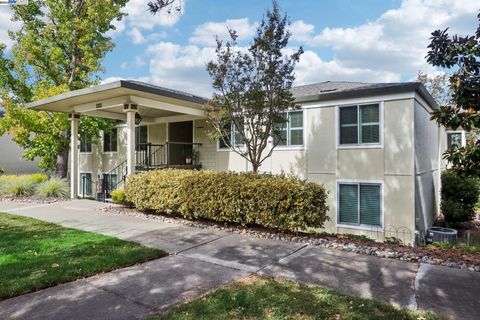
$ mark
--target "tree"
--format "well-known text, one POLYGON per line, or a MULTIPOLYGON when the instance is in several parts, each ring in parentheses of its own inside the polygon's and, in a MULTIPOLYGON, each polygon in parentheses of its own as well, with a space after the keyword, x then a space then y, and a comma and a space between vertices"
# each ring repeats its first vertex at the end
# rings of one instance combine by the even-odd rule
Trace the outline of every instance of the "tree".
MULTIPOLYGON (((113 20, 119 20, 125 15, 119 11, 128 0, 99 1, 95 0, 36 0, 24 5, 13 6, 13 20, 21 22, 19 31, 10 31, 9 36, 15 42, 10 53, 5 52, 5 44, 0 44, 0 96, 6 109, 5 117, 0 120, 0 135, 7 132, 12 135, 15 142, 25 149, 24 158, 31 160, 40 156, 40 167, 45 171, 55 170, 57 175, 63 177, 67 175, 70 134, 70 125, 66 114, 47 112, 36 112, 25 108, 25 104, 35 100, 86 87, 99 82, 98 73, 104 70, 100 64, 104 56, 115 47, 111 38, 106 36, 106 32, 115 28, 112 24, 113 20)), ((99 130, 110 130, 113 125, 112 121, 87 117, 81 117, 80 132, 85 134, 92 140, 98 138, 99 130)))
POLYGON ((176 12, 180 12, 182 9, 182 0, 154 0, 148 2, 148 10, 154 15, 158 13, 163 10, 166 10, 169 15, 176 12))
POLYGON ((441 73, 434 76, 429 76, 425 73, 419 72, 417 76, 417 81, 422 82, 439 106, 446 106, 451 104, 451 99, 452 94, 450 90, 449 83, 449 75, 445 73, 441 73))
MULTIPOLYGON (((452 94, 451 103, 441 107, 432 113, 432 118, 445 127, 455 129, 460 127, 469 132, 476 132, 480 127, 480 23, 474 35, 462 37, 457 35, 451 36, 447 33, 448 29, 433 31, 427 57, 427 61, 434 66, 455 70, 449 78, 449 87, 452 94)), ((480 139, 468 139, 466 147, 452 147, 443 156, 452 164, 452 168, 460 174, 466 176, 480 176, 480 139)), ((476 17, 480 20, 480 14, 476 17)))
POLYGON ((252 44, 245 50, 237 49, 237 33, 229 28, 230 40, 225 43, 217 38, 216 60, 208 63, 207 69, 212 80, 215 92, 207 107, 207 121, 212 128, 210 135, 214 138, 221 138, 226 145, 251 163, 253 172, 257 172, 264 160, 271 156, 273 150, 282 138, 281 134, 282 128, 287 121, 285 115, 287 110, 296 108, 293 95, 290 91, 294 78, 294 68, 303 52, 302 47, 287 56, 285 53, 291 33, 287 30, 288 23, 287 16, 281 16, 278 4, 274 1, 272 10, 268 10, 258 27, 252 44), (269 142, 273 137, 272 148, 266 150, 269 142), (241 140, 241 147, 238 143, 234 140, 241 140), (236 135, 239 139, 230 139, 236 135))

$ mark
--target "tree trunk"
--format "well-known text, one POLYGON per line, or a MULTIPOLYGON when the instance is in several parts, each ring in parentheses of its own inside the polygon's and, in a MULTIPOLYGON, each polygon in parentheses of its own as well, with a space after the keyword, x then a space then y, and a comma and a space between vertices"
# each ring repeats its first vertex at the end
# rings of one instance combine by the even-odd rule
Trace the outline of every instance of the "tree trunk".
POLYGON ((252 172, 254 173, 258 173, 258 170, 260 165, 255 162, 250 163, 252 164, 252 172))
POLYGON ((56 176, 63 178, 67 178, 68 168, 69 147, 67 143, 57 155, 56 172, 55 171, 56 176))

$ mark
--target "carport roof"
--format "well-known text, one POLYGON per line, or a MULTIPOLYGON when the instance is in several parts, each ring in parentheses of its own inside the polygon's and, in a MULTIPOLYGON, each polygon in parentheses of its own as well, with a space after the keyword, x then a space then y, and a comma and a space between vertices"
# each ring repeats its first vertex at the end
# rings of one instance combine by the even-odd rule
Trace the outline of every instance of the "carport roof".
POLYGON ((163 100, 174 104, 176 103, 196 107, 203 105, 208 102, 207 98, 202 97, 181 91, 175 90, 138 81, 130 80, 119 80, 113 82, 94 86, 82 89, 72 91, 51 97, 32 102, 26 105, 29 108, 48 111, 71 112, 73 106, 115 98, 119 96, 123 96, 132 95, 145 97, 151 99, 161 98, 163 100))

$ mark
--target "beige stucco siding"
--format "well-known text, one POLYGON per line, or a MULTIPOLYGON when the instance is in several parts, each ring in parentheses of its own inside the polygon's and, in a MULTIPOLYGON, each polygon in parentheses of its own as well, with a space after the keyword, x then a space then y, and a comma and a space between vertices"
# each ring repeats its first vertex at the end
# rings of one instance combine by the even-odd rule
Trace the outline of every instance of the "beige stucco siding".
POLYGON ((385 173, 395 175, 412 175, 414 168, 414 160, 413 156, 414 150, 414 99, 404 100, 386 101, 384 104, 384 153, 385 173))
POLYGON ((432 225, 438 214, 439 192, 439 165, 438 161, 439 155, 444 150, 439 150, 439 144, 445 143, 446 147, 446 135, 441 132, 444 130, 439 130, 436 122, 430 120, 430 113, 420 101, 415 101, 415 194, 416 202, 415 212, 417 229, 424 230, 432 225), (444 143, 439 138, 445 141, 444 143))
POLYGON ((2 136, 0 136, 0 165, 4 170, 6 174, 33 173, 42 171, 38 166, 39 160, 31 161, 27 160, 22 157, 24 150, 14 142, 9 134, 5 134, 2 136))
POLYGON ((318 173, 336 173, 337 169, 337 156, 338 156, 336 148, 336 125, 335 106, 329 107, 306 109, 306 124, 307 136, 306 146, 307 150, 306 154, 307 170, 307 175, 318 173))
POLYGON ((148 125, 148 134, 149 132, 148 138, 150 143, 155 144, 164 144, 166 140, 166 126, 165 122, 160 124, 152 124, 148 125))
POLYGON ((200 155, 200 161, 202 165, 202 168, 209 170, 218 170, 218 166, 217 145, 216 141, 209 138, 208 133, 211 130, 206 121, 207 120, 194 120, 194 141, 201 144, 199 151, 200 155))

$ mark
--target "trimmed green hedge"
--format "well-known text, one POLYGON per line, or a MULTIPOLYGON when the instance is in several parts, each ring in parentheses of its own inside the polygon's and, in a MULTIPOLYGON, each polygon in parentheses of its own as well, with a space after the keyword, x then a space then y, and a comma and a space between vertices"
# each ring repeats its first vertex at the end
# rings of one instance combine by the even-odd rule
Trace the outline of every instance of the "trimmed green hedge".
POLYGON ((477 179, 472 177, 461 177, 454 172, 449 170, 443 172, 441 178, 442 182, 441 195, 441 210, 447 225, 454 226, 458 223, 472 220, 475 214, 475 208, 479 199, 480 187, 477 179))
POLYGON ((254 224, 277 230, 288 231, 304 230, 310 227, 315 228, 320 228, 328 218, 327 214, 328 208, 326 204, 327 193, 323 185, 303 181, 298 178, 265 174, 180 170, 171 169, 153 171, 136 175, 128 179, 126 186, 126 198, 137 208, 143 210, 152 210, 160 213, 177 214, 189 218, 203 218, 221 222, 233 222, 245 225, 254 224))

